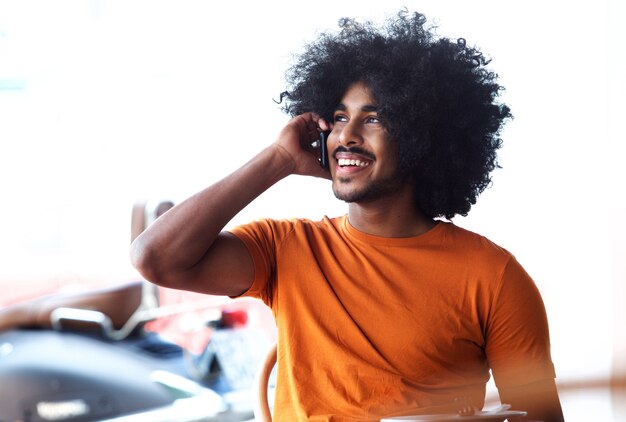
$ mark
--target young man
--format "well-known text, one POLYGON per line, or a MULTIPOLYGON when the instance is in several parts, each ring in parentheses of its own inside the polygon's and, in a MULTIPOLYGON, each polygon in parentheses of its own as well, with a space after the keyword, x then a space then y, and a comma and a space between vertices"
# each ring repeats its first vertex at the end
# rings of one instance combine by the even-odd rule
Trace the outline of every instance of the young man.
POLYGON ((426 26, 423 15, 401 12, 380 28, 345 18, 338 34, 324 34, 306 50, 288 73, 289 90, 284 93, 284 110, 293 116, 274 142, 237 171, 178 205, 160 218, 132 244, 132 262, 148 280, 169 287, 221 295, 259 297, 273 309, 278 328, 278 376, 273 418, 278 421, 370 421, 393 415, 449 411, 466 396, 479 408, 484 404, 485 386, 491 369, 503 403, 528 412, 528 420, 562 421, 551 358, 547 319, 541 297, 533 281, 508 251, 447 221, 457 214, 465 215, 490 180, 500 142, 499 130, 510 114, 508 107, 495 103, 501 89, 480 52, 463 42, 436 37, 426 26), (276 182, 292 174, 331 178, 335 196, 348 203, 348 215, 316 221, 297 219, 287 221, 261 220, 223 232, 224 227, 238 212, 276 182), (318 152, 313 146, 320 130, 332 130, 327 140, 329 171, 320 168, 318 152))

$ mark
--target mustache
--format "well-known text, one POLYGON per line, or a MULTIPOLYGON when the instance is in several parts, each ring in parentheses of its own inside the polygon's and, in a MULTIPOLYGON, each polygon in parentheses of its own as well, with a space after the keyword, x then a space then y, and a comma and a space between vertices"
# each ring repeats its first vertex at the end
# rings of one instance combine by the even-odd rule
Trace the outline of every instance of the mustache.
POLYGON ((332 153, 333 158, 336 158, 336 154, 340 152, 358 154, 368 158, 372 160, 375 160, 376 158, 374 154, 370 152, 365 150, 362 148, 357 146, 348 148, 342 145, 341 145, 334 149, 333 154, 332 153))

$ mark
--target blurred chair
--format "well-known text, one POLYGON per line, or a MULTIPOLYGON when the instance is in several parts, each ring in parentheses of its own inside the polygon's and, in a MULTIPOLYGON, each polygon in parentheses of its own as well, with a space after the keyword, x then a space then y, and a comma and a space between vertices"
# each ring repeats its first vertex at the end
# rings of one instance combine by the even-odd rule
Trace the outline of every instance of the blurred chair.
POLYGON ((131 219, 131 242, 159 217, 175 205, 173 201, 169 200, 160 200, 158 201, 137 201, 132 208, 131 219))
POLYGON ((254 397, 254 409, 255 421, 260 422, 272 422, 272 417, 268 395, 270 376, 277 360, 277 347, 276 342, 268 351, 256 374, 254 383, 255 387, 253 391, 254 397))
MULTIPOLYGON (((101 325, 108 337, 118 340, 126 337, 140 325, 155 318, 159 303, 157 288, 154 284, 141 280, 77 292, 60 292, 34 298, 0 309, 0 331, 28 327, 58 329, 62 326, 74 326, 79 327, 85 323, 101 325)), ((163 200, 161 201, 142 201, 134 204, 131 216, 131 241, 150 225, 158 217, 174 206, 173 201, 163 200)))

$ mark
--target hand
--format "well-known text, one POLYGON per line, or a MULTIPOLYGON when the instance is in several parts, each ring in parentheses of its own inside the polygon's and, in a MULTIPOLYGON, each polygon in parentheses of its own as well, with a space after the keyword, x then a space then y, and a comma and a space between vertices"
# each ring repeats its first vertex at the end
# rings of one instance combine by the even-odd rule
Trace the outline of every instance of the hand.
POLYGON ((312 147, 312 143, 318 139, 319 135, 319 129, 324 130, 332 130, 331 125, 319 116, 313 113, 304 113, 291 119, 281 131, 273 146, 285 152, 293 164, 292 174, 308 175, 330 179, 331 177, 329 172, 321 168, 319 161, 319 148, 312 147))

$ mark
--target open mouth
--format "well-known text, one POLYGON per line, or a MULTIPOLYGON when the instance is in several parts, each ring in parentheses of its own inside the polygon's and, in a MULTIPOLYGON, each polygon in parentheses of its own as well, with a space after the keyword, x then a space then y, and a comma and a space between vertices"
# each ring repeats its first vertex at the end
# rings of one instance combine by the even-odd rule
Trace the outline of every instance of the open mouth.
POLYGON ((337 161, 338 166, 343 167, 365 167, 369 165, 370 161, 355 159, 339 158, 337 161))

